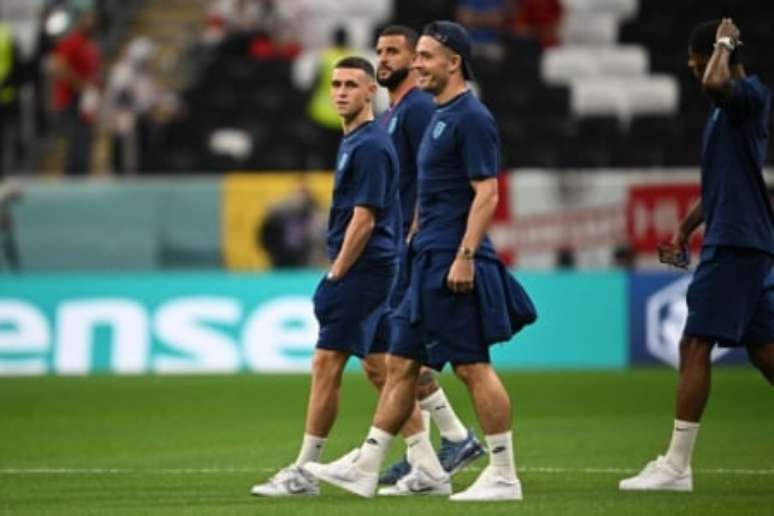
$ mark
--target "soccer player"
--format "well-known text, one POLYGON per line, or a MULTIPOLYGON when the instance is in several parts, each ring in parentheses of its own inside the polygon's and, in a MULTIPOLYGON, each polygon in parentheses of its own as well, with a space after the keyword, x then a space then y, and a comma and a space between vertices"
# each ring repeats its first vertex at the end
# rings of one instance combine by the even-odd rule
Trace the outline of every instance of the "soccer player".
MULTIPOLYGON (((428 24, 418 42, 415 63, 418 86, 434 96, 437 107, 422 140, 418 155, 418 231, 412 242, 411 282, 408 291, 395 314, 389 354, 387 382, 381 394, 371 428, 362 446, 330 464, 306 463, 302 468, 316 477, 367 498, 375 494, 380 467, 391 442, 411 412, 421 362, 439 370, 448 362, 469 390, 488 445, 490 462, 469 489, 451 496, 452 501, 491 500, 521 500, 523 491, 515 469, 511 432, 512 416, 509 396, 490 363, 489 345, 506 340, 537 318, 531 300, 498 259, 486 231, 498 203, 497 177, 500 167, 498 134, 493 116, 468 90, 465 79, 471 77, 470 51, 472 45, 466 30, 457 23, 441 21, 428 24)), ((413 466, 411 473, 396 483, 394 494, 423 492, 427 494, 442 494, 451 491, 428 463, 413 466)))
MULTIPOLYGON (((376 51, 378 59, 377 82, 388 90, 391 107, 379 120, 387 130, 395 146, 400 164, 400 193, 404 240, 408 241, 411 237, 417 197, 417 170, 416 159, 421 139, 435 109, 435 104, 431 95, 418 89, 416 85, 416 72, 411 69, 418 35, 413 29, 403 26, 391 26, 384 29, 378 38, 376 51)), ((484 449, 471 430, 467 429, 459 419, 441 387, 437 382, 431 369, 423 366, 417 386, 417 398, 423 411, 428 413, 439 429, 441 437, 441 446, 438 457, 445 471, 452 474, 484 454, 484 449)), ((391 295, 390 305, 394 310, 402 299, 408 286, 407 261, 407 246, 402 248, 397 285, 391 295)), ((411 471, 409 461, 405 458, 391 466, 380 476, 380 484, 392 485, 411 471)), ((372 351, 380 350, 386 353, 389 345, 389 314, 385 314, 372 351)), ((409 436, 416 427, 415 421, 401 433, 409 436)))
POLYGON ((701 168, 702 198, 681 223, 672 241, 659 249, 662 262, 683 267, 687 265, 687 244, 692 233, 703 222, 707 225, 699 264, 687 293, 688 316, 680 346, 680 362, 675 421, 670 445, 666 454, 649 463, 638 475, 621 481, 620 490, 656 490, 693 491, 693 481, 690 463, 702 415, 710 393, 711 353, 714 346, 733 347, 744 346, 752 363, 774 384, 774 279, 771 274, 774 251, 774 219, 762 175, 768 136, 767 130, 770 108, 770 92, 756 76, 747 76, 740 59, 740 32, 731 19, 702 23, 693 31, 690 41, 688 65, 714 104, 705 129, 701 168))
POLYGON ((320 324, 319 336, 312 364, 312 377, 304 435, 299 454, 294 464, 284 468, 265 483, 253 486, 251 493, 260 496, 319 495, 318 483, 300 468, 306 461, 318 461, 337 414, 342 373, 351 354, 360 357, 366 370, 384 368, 384 356, 369 354, 379 321, 387 306, 388 296, 395 279, 401 232, 398 159, 388 133, 374 121, 372 101, 376 92, 375 71, 368 61, 358 57, 347 57, 338 62, 334 70, 331 83, 331 96, 337 112, 341 116, 344 135, 338 152, 327 240, 328 254, 332 261, 331 269, 318 286, 313 298, 315 314, 320 324))

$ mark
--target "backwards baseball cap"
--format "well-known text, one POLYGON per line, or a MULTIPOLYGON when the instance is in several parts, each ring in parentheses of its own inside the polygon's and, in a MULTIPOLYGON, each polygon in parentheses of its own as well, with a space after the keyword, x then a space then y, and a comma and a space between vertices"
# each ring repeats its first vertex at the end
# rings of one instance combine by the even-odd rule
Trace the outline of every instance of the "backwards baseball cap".
POLYGON ((463 76, 466 80, 473 80, 474 76, 472 68, 472 41, 468 32, 463 26, 455 22, 447 21, 434 21, 425 26, 422 34, 431 37, 449 49, 458 54, 462 57, 463 62, 462 66, 463 76))

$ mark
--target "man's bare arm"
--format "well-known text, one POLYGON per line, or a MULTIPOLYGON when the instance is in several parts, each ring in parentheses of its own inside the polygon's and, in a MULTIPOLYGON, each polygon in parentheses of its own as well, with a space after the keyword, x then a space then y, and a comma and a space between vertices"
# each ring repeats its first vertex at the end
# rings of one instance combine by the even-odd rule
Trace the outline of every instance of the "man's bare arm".
POLYGON ((361 255, 372 233, 375 226, 375 215, 373 209, 366 207, 356 206, 346 230, 342 246, 332 265, 328 276, 330 280, 335 281, 342 278, 349 270, 361 255))

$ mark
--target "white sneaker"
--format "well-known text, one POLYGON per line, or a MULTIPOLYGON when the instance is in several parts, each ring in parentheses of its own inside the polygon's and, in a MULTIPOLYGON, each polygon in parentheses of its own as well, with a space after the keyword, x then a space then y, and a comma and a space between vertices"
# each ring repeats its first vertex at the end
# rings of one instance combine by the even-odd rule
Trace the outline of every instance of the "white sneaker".
POLYGON ((689 466, 685 472, 679 472, 670 464, 666 460, 664 456, 658 456, 656 460, 652 461, 646 465, 640 473, 635 476, 621 480, 619 484, 619 489, 626 491, 659 490, 678 491, 689 492, 693 490, 692 476, 692 472, 689 466))
POLYGON ((445 474, 439 478, 435 478, 426 471, 421 466, 417 465, 412 467, 409 473, 397 481, 395 485, 381 488, 378 492, 379 495, 388 496, 448 496, 452 494, 452 488, 449 475, 445 474))
POLYGON ((488 501, 509 500, 513 501, 522 500, 523 497, 521 484, 518 478, 509 478, 497 472, 489 464, 470 487, 466 490, 450 496, 450 501, 488 501))
POLYGON ((379 472, 369 473, 360 470, 356 462, 360 452, 359 448, 355 449, 341 458, 328 464, 323 464, 311 462, 303 465, 302 469, 307 473, 320 480, 331 484, 363 497, 370 498, 375 495, 378 484, 379 472))
POLYGON ((252 486, 251 490, 251 494, 256 496, 277 497, 304 496, 314 496, 319 495, 319 487, 317 482, 312 476, 305 474, 297 465, 291 465, 281 470, 265 483, 252 486))

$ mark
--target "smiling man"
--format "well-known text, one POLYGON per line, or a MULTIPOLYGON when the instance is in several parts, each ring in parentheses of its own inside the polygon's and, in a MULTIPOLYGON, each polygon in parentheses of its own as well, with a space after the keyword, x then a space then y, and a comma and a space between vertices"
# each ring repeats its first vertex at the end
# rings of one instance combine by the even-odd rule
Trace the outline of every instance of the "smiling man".
POLYGON ((383 356, 378 357, 376 366, 369 363, 374 360, 371 348, 379 322, 386 308, 389 293, 394 282, 401 227, 398 181, 399 165, 390 137, 374 120, 372 103, 376 90, 374 69, 368 61, 358 57, 342 59, 335 67, 331 83, 331 99, 342 121, 343 137, 338 153, 328 231, 327 246, 332 265, 318 286, 313 299, 320 330, 312 365, 312 377, 304 434, 299 455, 293 464, 284 468, 265 483, 252 486, 252 495, 274 497, 318 495, 319 491, 317 481, 300 468, 307 462, 319 460, 327 437, 336 419, 343 371, 350 356, 360 357, 366 371, 383 366, 383 356))
MULTIPOLYGON (((419 35, 409 27, 397 25, 384 28, 378 38, 376 50, 378 59, 377 82, 388 90, 391 107, 379 120, 389 133, 400 161, 400 194, 402 210, 404 241, 409 242, 416 231, 415 217, 417 197, 417 156, 422 138, 436 107, 431 95, 417 88, 415 71, 411 67, 416 54, 415 49, 419 35)), ((474 433, 461 422, 430 368, 423 367, 419 375, 416 396, 422 409, 438 427, 441 437, 441 446, 438 452, 438 459, 446 472, 454 474, 485 453, 474 433)), ((391 311, 384 315, 373 350, 387 352, 389 348, 389 336, 393 312, 402 300, 409 285, 409 259, 408 246, 403 245, 399 265, 398 281, 390 297, 391 311)), ((416 409, 401 432, 405 436, 408 450, 405 458, 387 468, 380 477, 380 484, 393 485, 410 473, 412 458, 418 447, 412 443, 417 432, 425 427, 416 409)), ((403 488, 411 483, 410 477, 395 488, 384 488, 379 494, 404 494, 410 492, 403 488)))
MULTIPOLYGON (((497 205, 497 176, 500 170, 499 138, 492 114, 467 90, 466 79, 472 77, 470 39, 464 27, 449 21, 429 23, 418 42, 415 63, 419 87, 433 95, 437 108, 422 139, 418 155, 418 231, 412 242, 411 284, 395 315, 388 358, 388 376, 370 430, 362 446, 330 464, 306 463, 303 469, 320 479, 368 498, 375 494, 378 472, 392 440, 412 412, 417 379, 422 363, 440 371, 448 362, 469 391, 489 448, 490 462, 470 488, 449 497, 453 501, 521 500, 522 488, 516 472, 511 433, 512 419, 510 397, 490 363, 489 345, 507 340, 537 317, 531 299, 499 261, 486 231, 497 205)), ((430 464, 419 467, 420 472, 406 488, 412 493, 443 494, 450 489, 430 464)))

